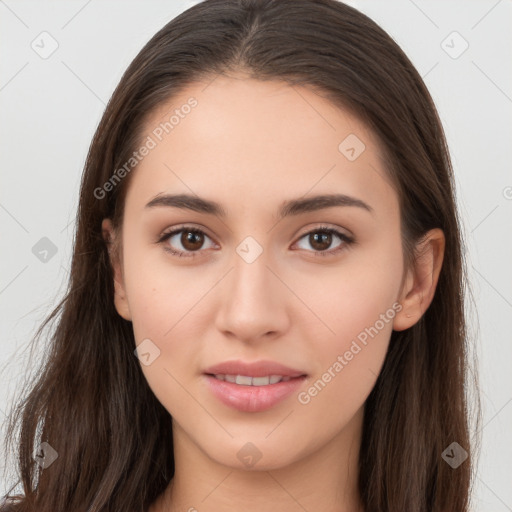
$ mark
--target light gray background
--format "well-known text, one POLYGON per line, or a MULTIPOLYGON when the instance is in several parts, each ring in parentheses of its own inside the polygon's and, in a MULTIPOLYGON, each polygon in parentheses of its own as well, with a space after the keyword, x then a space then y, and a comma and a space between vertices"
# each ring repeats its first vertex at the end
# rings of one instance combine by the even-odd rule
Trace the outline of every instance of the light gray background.
MULTIPOLYGON (((196 2, 174 1, 117 2, 102 0, 56 2, 0 0, 0 143, 1 151, 0 226, 0 297, 1 319, 0 366, 7 369, 0 375, 0 424, 4 421, 13 393, 18 391, 28 369, 37 365, 37 352, 30 365, 26 346, 40 323, 62 295, 68 274, 79 182, 88 146, 105 106, 123 71, 148 39, 169 20, 196 2), (58 252, 44 263, 31 250, 42 237, 50 238, 58 252), (50 48, 51 40, 40 33, 46 30, 59 45, 56 51, 44 60, 31 46, 32 42, 50 48)), ((506 0, 474 1, 378 0, 349 2, 379 23, 409 55, 432 93, 445 128, 456 174, 457 195, 468 249, 468 267, 476 308, 468 305, 471 334, 478 359, 483 408, 482 451, 473 510, 499 512, 512 511, 512 371, 512 345, 510 335, 512 324, 512 174, 510 170, 512 138, 512 3, 506 0)), ((9 482, 1 481, 0 494, 5 494, 9 482)))

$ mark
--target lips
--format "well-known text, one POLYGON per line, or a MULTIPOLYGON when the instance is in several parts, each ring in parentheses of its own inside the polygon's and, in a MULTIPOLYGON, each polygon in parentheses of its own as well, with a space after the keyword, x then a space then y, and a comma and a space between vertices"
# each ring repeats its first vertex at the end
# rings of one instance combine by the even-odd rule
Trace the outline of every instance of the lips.
POLYGON ((250 363, 247 363, 240 360, 228 361, 207 368, 204 373, 208 375, 241 376, 252 377, 270 377, 273 375, 292 378, 304 376, 308 376, 306 372, 296 369, 291 368, 276 362, 267 360, 263 360, 250 363))
POLYGON ((243 412, 260 412, 272 408, 302 387, 307 378, 307 374, 302 371, 288 367, 272 361, 260 361, 252 363, 245 363, 239 360, 221 363, 206 369, 204 373, 209 390, 225 405, 243 412))
POLYGON ((219 380, 237 384, 239 385, 254 386, 264 386, 281 382, 285 382, 289 381, 293 377, 287 376, 278 375, 274 375, 259 377, 254 377, 242 375, 233 375, 215 374, 214 377, 219 380))

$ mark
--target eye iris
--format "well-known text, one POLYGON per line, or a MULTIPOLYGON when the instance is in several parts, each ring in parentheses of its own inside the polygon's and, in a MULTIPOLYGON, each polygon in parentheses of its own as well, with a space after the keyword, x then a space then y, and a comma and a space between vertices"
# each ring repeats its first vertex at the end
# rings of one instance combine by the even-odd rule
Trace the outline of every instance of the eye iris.
POLYGON ((332 239, 332 233, 320 233, 322 234, 316 233, 310 234, 310 240, 311 246, 320 251, 325 250, 331 245, 332 239))
POLYGON ((186 250, 190 250, 192 251, 201 247, 204 242, 204 236, 200 233, 189 231, 183 231, 181 238, 181 242, 183 246, 186 250))

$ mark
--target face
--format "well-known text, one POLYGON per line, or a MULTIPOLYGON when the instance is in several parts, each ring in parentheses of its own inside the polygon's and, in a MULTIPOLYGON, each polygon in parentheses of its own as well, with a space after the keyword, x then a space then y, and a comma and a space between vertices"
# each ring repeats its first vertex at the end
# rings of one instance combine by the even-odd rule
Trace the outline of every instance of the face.
MULTIPOLYGON (((172 416, 177 433, 216 462, 239 469, 247 465, 247 454, 258 458, 258 468, 278 468, 307 456, 361 425, 363 407, 382 367, 393 327, 404 328, 400 284, 404 275, 398 197, 386 177, 377 138, 358 120, 310 89, 275 81, 262 82, 242 77, 218 76, 212 83, 195 83, 150 115, 143 131, 148 150, 139 152, 140 160, 130 178, 121 233, 122 253, 116 269, 116 306, 120 315, 132 322, 142 370, 154 394, 172 416), (261 380, 230 383, 205 375, 212 366, 232 361, 278 363, 303 376, 267 386, 261 380), (192 199, 177 201, 167 196, 186 194, 192 199), (199 200, 217 203, 217 210, 199 200)), ((258 375, 285 374, 286 370, 263 366, 217 370, 221 374, 258 375)))

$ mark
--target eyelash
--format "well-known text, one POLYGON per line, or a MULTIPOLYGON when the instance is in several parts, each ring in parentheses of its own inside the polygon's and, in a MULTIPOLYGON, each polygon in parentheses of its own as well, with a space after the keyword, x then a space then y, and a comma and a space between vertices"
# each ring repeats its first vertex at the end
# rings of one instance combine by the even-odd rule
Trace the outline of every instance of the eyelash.
MULTIPOLYGON (((323 233, 336 235, 343 243, 341 244, 333 250, 319 251, 312 251, 315 256, 324 257, 333 256, 344 250, 355 242, 354 238, 348 236, 333 228, 321 226, 303 234, 299 239, 300 240, 305 237, 314 233, 323 233)), ((157 243, 162 244, 176 234, 183 232, 205 235, 206 237, 210 238, 205 232, 197 228, 188 226, 182 226, 164 234, 159 239, 157 243)), ((200 251, 193 251, 189 252, 173 250, 170 246, 167 246, 163 249, 175 256, 182 257, 196 257, 200 251)))

